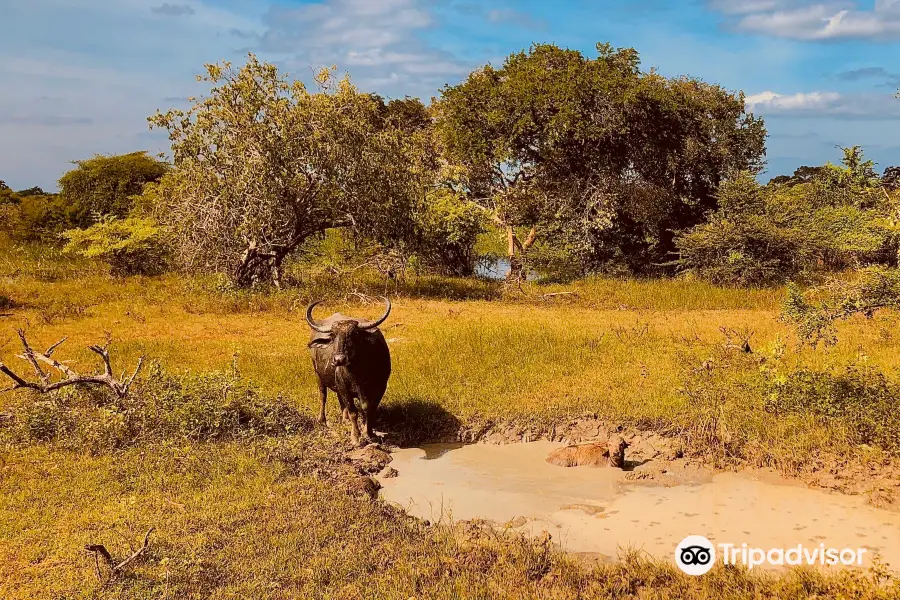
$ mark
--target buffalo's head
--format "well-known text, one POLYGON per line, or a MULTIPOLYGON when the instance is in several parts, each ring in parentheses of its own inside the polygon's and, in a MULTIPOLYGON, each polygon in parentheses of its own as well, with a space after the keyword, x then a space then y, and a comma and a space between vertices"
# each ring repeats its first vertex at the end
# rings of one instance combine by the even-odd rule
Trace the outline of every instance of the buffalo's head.
POLYGON ((391 309, 391 301, 385 297, 386 310, 382 317, 375 321, 370 321, 351 319, 339 320, 321 324, 316 322, 312 315, 313 310, 320 302, 314 302, 308 306, 306 314, 307 322, 312 329, 325 336, 317 337, 310 342, 309 347, 332 347, 331 362, 335 367, 347 367, 353 362, 359 344, 355 343, 361 334, 376 330, 389 316, 391 309))

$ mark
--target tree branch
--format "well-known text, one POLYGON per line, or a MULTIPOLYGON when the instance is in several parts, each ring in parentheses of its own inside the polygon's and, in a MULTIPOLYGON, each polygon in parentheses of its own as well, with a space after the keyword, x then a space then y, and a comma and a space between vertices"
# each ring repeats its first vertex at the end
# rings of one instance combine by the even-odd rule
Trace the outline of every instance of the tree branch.
POLYGON ((522 244, 522 249, 527 250, 535 243, 537 236, 536 226, 532 226, 528 236, 522 244))
MULTIPOLYGON (((150 527, 144 536, 143 545, 120 563, 116 564, 108 550, 101 544, 86 545, 85 550, 94 553, 96 565, 97 556, 101 556, 109 567, 114 575, 120 572, 140 557, 146 551, 149 546, 149 538, 151 534, 156 528, 150 527)), ((99 566, 97 566, 98 579, 99 577, 99 566)))
POLYGON ((30 382, 21 377, 0 361, 0 372, 12 380, 15 385, 2 391, 10 391, 23 388, 35 390, 40 393, 47 393, 71 385, 100 385, 108 387, 120 398, 127 396, 131 385, 138 374, 144 362, 144 356, 139 358, 136 368, 130 377, 121 381, 114 378, 108 349, 112 340, 108 337, 105 346, 90 346, 89 349, 101 356, 104 367, 103 373, 92 375, 81 375, 70 367, 56 360, 50 355, 68 338, 65 338, 54 344, 44 353, 36 352, 30 347, 24 331, 20 329, 18 333, 24 349, 23 354, 17 356, 30 363, 40 378, 40 382, 30 382), (40 363, 45 363, 61 373, 63 378, 53 383, 49 374, 40 367, 40 363))

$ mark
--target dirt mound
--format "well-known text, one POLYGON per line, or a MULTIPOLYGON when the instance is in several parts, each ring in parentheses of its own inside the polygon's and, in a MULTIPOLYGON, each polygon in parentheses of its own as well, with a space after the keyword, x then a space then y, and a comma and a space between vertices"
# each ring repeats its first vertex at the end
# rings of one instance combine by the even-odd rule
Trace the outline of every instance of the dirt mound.
POLYGON ((667 437, 655 432, 624 426, 618 426, 591 416, 548 425, 524 424, 512 421, 498 423, 490 422, 462 429, 457 433, 457 441, 467 443, 507 444, 543 440, 562 442, 570 446, 594 442, 605 442, 614 436, 620 436, 628 445, 628 459, 625 464, 633 466, 650 460, 671 461, 683 457, 682 445, 679 440, 667 437))
POLYGON ((366 497, 374 501, 378 496, 378 492, 382 487, 380 483, 371 477, 363 476, 355 477, 345 481, 343 486, 348 495, 366 497))
POLYGON ((377 473, 383 469, 392 459, 389 453, 387 452, 378 444, 373 443, 361 449, 350 452, 346 455, 354 465, 357 468, 364 473, 370 474, 377 473))

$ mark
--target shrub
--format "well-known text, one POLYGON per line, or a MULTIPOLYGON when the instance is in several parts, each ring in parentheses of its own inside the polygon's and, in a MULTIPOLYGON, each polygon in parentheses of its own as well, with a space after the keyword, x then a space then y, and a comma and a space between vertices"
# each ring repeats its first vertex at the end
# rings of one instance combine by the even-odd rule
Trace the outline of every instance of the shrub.
POLYGON ((875 369, 863 365, 851 364, 836 374, 805 369, 794 370, 788 376, 772 378, 767 385, 766 410, 776 415, 789 414, 813 414, 845 425, 851 436, 851 443, 874 445, 894 454, 900 452, 900 411, 896 410, 900 402, 900 386, 875 369))
POLYGON ((795 277, 809 266, 811 256, 806 233, 797 229, 781 227, 765 217, 752 215, 747 217, 735 219, 719 216, 713 217, 710 222, 699 226, 678 238, 682 265, 706 280, 716 284, 751 286, 775 283, 795 277))
POLYGON ((110 265, 112 274, 118 276, 140 274, 152 274, 162 272, 165 268, 167 261, 167 250, 164 230, 151 219, 131 218, 121 220, 114 217, 107 217, 85 230, 76 229, 66 231, 63 235, 68 241, 64 249, 65 252, 77 254, 89 258, 99 258, 110 265))
POLYGON ((681 394, 688 400, 684 423, 689 452, 707 456, 723 464, 749 463, 780 468, 787 472, 800 471, 807 467, 810 458, 825 453, 835 456, 847 456, 858 445, 867 444, 900 456, 900 412, 895 410, 900 398, 900 384, 873 368, 852 364, 837 372, 794 367, 782 360, 783 346, 776 345, 770 356, 723 349, 699 366, 686 369, 681 394))
POLYGON ((898 199, 875 186, 870 161, 863 161, 858 148, 845 149, 844 168, 830 164, 812 170, 808 177, 776 180, 765 186, 759 185, 750 173, 745 173, 724 183, 718 193, 719 209, 710 215, 708 222, 677 235, 676 242, 681 254, 679 265, 714 283, 749 285, 780 283, 797 278, 808 278, 823 272, 874 264, 893 265, 897 263, 900 238, 896 214, 898 199))
POLYGON ((252 383, 243 379, 236 370, 195 375, 186 373, 173 375, 154 363, 135 383, 128 397, 120 400, 103 391, 68 388, 43 396, 22 393, 13 407, 13 423, 8 433, 17 442, 52 442, 67 447, 102 453, 146 442, 169 440, 188 440, 205 441, 254 438, 260 436, 278 436, 309 429, 313 421, 287 404, 282 398, 265 395, 252 383))
POLYGON ((475 246, 478 236, 484 229, 484 215, 483 210, 459 198, 448 191, 442 190, 428 195, 414 217, 418 234, 414 250, 428 268, 440 274, 464 276, 472 275, 475 265, 475 246))
POLYGON ((783 306, 782 318, 795 326, 801 341, 815 345, 821 341, 831 345, 836 342, 835 322, 859 314, 871 317, 878 309, 900 309, 900 269, 877 266, 859 270, 851 277, 833 277, 823 285, 804 291, 793 285, 788 288, 788 295, 783 306))
POLYGON ((52 242, 57 240, 58 233, 71 226, 71 220, 66 203, 58 194, 38 195, 22 196, 13 213, 8 205, 6 209, 10 216, 7 227, 14 238, 21 240, 52 242))
POLYGON ((90 159, 75 162, 76 167, 64 174, 59 181, 60 195, 65 201, 70 226, 85 227, 94 223, 97 215, 101 217, 111 215, 123 218, 128 215, 132 208, 135 196, 141 194, 145 184, 159 181, 169 170, 169 164, 150 156, 144 151, 120 155, 106 156, 98 155, 90 159))

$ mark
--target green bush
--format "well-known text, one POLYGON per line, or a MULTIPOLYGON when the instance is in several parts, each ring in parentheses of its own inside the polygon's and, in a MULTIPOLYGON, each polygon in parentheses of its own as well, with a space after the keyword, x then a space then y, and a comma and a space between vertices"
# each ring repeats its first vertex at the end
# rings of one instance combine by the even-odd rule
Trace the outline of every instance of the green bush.
POLYGON ((8 232, 17 240, 52 242, 57 240, 58 233, 71 226, 71 218, 65 201, 56 193, 46 195, 33 195, 20 197, 20 202, 13 207, 7 204, 6 210, 10 216, 7 225, 8 232))
POLYGON ((110 265, 112 274, 118 276, 141 274, 156 274, 165 270, 168 255, 164 229, 158 226, 152 219, 130 218, 121 220, 108 215, 90 228, 69 230, 63 233, 63 237, 68 240, 63 252, 76 254, 89 258, 99 258, 110 265))
POLYGON ((52 442, 65 447, 102 453, 147 442, 170 440, 188 440, 205 441, 254 438, 261 436, 277 436, 310 429, 313 421, 279 398, 264 395, 253 383, 243 379, 237 371, 172 375, 153 363, 135 383, 128 397, 119 400, 106 391, 68 387, 47 395, 21 394, 12 405, 13 421, 6 434, 15 442, 52 442))
POLYGON ((681 395, 688 401, 683 430, 687 440, 686 451, 726 465, 747 464, 778 468, 785 472, 797 472, 809 468, 809 458, 825 454, 845 458, 852 455, 861 443, 900 456, 900 411, 895 410, 900 402, 900 384, 876 369, 854 364, 832 371, 796 367, 791 360, 784 359, 785 347, 777 342, 770 351, 762 348, 751 354, 736 349, 721 349, 697 367, 693 363, 684 371, 681 395))
POLYGON ((59 181, 60 195, 65 201, 69 224, 75 227, 86 227, 95 222, 97 217, 110 215, 123 218, 130 213, 137 197, 147 183, 157 182, 171 169, 167 163, 147 155, 144 151, 120 155, 106 156, 98 155, 90 159, 75 162, 76 167, 63 175, 59 181))
POLYGON ((682 254, 677 264, 716 284, 765 285, 799 279, 817 278, 822 273, 873 264, 893 265, 897 263, 900 232, 893 214, 898 200, 882 190, 868 186, 874 185, 866 163, 857 164, 861 158, 858 149, 845 158, 846 167, 827 165, 816 170, 810 178, 799 183, 789 180, 762 186, 747 172, 724 183, 719 190, 719 208, 705 223, 678 235, 675 242, 682 254))
POLYGON ((830 345, 836 342, 835 322, 859 314, 871 317, 878 310, 900 308, 900 269, 878 266, 857 270, 852 277, 842 276, 830 278, 825 284, 805 291, 794 285, 789 286, 788 295, 783 305, 782 319, 794 325, 802 342, 815 345, 820 341, 830 345))
POLYGON ((681 264, 704 279, 716 284, 749 286, 776 283, 796 277, 810 266, 812 257, 806 231, 780 226, 764 216, 751 215, 732 219, 717 214, 708 222, 679 237, 677 241, 681 254, 681 264))
POLYGON ((893 453, 900 452, 900 385, 890 380, 882 373, 870 367, 853 364, 836 374, 805 369, 794 370, 788 376, 772 378, 767 385, 766 410, 776 415, 794 414, 812 414, 845 425, 852 437, 850 442, 876 446, 893 453))
POLYGON ((463 200, 448 190, 439 190, 428 195, 415 215, 417 233, 414 251, 428 269, 439 274, 465 276, 471 275, 475 266, 475 247, 477 239, 484 229, 484 211, 463 200))

